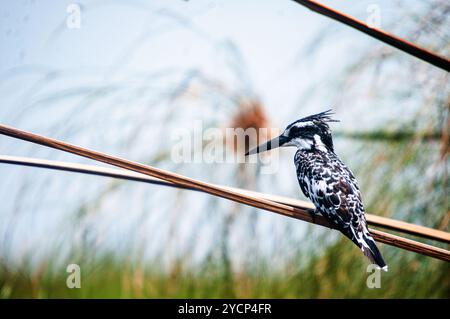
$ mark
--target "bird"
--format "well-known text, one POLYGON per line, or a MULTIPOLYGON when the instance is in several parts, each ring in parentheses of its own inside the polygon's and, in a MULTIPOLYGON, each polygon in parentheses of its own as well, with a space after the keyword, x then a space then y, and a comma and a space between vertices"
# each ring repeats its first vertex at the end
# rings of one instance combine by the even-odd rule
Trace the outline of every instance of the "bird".
POLYGON ((280 147, 292 146, 297 148, 294 159, 298 181, 303 194, 314 203, 315 209, 308 211, 314 219, 317 214, 321 214, 330 224, 357 245, 370 262, 385 271, 389 270, 375 242, 368 229, 361 193, 357 180, 351 171, 336 154, 334 148, 331 129, 328 123, 333 122, 340 122, 332 117, 333 113, 332 109, 302 118, 288 125, 281 135, 248 151, 245 156, 251 155, 280 147))

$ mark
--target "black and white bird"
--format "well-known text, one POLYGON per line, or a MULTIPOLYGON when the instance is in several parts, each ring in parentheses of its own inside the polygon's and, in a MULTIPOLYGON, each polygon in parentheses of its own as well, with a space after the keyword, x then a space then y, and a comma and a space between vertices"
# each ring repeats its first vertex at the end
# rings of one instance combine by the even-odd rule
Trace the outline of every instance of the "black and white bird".
POLYGON ((357 181, 350 169, 343 163, 335 153, 331 133, 328 122, 338 122, 330 117, 333 113, 329 110, 300 119, 287 126, 283 133, 279 136, 249 151, 246 155, 254 154, 279 147, 292 146, 298 147, 294 158, 299 184, 304 195, 312 201, 316 208, 311 214, 320 213, 338 230, 355 243, 369 259, 373 263, 387 272, 387 267, 373 239, 368 230, 361 194, 357 181))

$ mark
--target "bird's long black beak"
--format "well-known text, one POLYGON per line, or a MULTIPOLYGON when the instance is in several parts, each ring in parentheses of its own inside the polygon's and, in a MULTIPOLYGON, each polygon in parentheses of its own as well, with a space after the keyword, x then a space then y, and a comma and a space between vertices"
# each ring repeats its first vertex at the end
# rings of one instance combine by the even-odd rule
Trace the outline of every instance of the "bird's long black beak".
POLYGON ((252 149, 245 154, 245 156, 255 154, 273 149, 274 149, 281 146, 286 143, 289 139, 289 138, 282 135, 279 136, 271 140, 252 149))

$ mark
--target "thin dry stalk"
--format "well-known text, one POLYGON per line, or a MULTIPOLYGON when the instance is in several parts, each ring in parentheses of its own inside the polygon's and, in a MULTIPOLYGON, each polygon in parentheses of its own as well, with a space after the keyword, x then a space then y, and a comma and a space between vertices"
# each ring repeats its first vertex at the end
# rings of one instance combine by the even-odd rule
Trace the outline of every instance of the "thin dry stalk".
MULTIPOLYGON (((322 216, 318 216, 313 220, 309 213, 305 210, 278 203, 246 194, 241 194, 235 191, 215 185, 203 182, 167 171, 127 160, 74 145, 0 124, 0 134, 5 135, 60 150, 133 171, 174 183, 181 186, 190 188, 240 203, 280 214, 330 228, 334 228, 322 216)), ((450 251, 383 232, 371 230, 375 240, 400 248, 446 261, 450 261, 450 251)))

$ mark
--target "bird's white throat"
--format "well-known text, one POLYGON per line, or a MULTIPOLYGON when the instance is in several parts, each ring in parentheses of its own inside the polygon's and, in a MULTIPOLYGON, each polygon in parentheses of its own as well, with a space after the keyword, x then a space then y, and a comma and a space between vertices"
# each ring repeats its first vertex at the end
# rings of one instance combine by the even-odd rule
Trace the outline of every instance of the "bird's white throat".
POLYGON ((306 139, 298 137, 299 138, 294 138, 284 145, 287 146, 294 146, 298 148, 296 149, 303 150, 311 150, 314 146, 314 148, 323 152, 327 152, 328 151, 326 146, 325 145, 322 141, 319 135, 315 134, 313 140, 311 139, 306 139))

